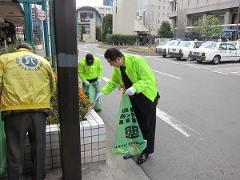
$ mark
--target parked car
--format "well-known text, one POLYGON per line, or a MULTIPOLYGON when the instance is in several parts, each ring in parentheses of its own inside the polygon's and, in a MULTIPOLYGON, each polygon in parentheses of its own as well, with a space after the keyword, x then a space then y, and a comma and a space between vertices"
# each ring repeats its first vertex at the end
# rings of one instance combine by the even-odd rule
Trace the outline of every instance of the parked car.
POLYGON ((180 43, 180 41, 178 40, 171 40, 166 43, 167 44, 156 46, 156 53, 164 57, 166 57, 168 54, 169 48, 176 45, 180 43))
POLYGON ((240 50, 240 40, 236 41, 232 41, 231 43, 233 43, 235 45, 236 49, 240 50))
POLYGON ((187 61, 190 51, 191 51, 196 48, 199 48, 202 43, 201 41, 181 41, 178 45, 173 47, 169 48, 169 55, 170 57, 174 57, 178 59, 186 59, 187 61))
POLYGON ((217 64, 221 62, 222 61, 236 61, 240 62, 240 50, 237 50, 233 43, 227 42, 204 42, 198 49, 194 49, 196 50, 190 52, 189 57, 189 58, 193 60, 197 60, 197 62, 212 62, 213 64, 217 64))

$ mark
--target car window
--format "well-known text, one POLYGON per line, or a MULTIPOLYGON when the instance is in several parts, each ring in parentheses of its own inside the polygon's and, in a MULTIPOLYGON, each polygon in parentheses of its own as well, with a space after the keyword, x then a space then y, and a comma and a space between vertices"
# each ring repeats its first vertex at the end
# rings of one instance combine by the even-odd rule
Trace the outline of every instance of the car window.
POLYGON ((219 49, 220 50, 227 50, 227 44, 220 44, 219 49))
POLYGON ((227 44, 229 50, 236 50, 236 47, 232 44, 227 44))
POLYGON ((199 48, 201 46, 202 42, 195 42, 194 48, 199 48))
POLYGON ((181 45, 184 47, 190 47, 191 46, 191 42, 185 42, 181 45))
POLYGON ((204 43, 199 47, 204 48, 215 49, 217 45, 215 42, 206 42, 204 43))

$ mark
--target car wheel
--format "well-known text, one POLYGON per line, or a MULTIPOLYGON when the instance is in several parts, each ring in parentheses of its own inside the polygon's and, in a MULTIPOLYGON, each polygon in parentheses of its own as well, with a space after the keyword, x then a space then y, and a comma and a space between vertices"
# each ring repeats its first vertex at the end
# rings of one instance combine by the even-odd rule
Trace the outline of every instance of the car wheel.
POLYGON ((197 59, 197 63, 202 63, 202 61, 198 60, 197 59))
POLYGON ((167 55, 163 55, 161 56, 165 58, 166 56, 167 55))
POLYGON ((218 64, 220 61, 220 56, 216 56, 214 57, 212 62, 214 63, 212 64, 218 64))

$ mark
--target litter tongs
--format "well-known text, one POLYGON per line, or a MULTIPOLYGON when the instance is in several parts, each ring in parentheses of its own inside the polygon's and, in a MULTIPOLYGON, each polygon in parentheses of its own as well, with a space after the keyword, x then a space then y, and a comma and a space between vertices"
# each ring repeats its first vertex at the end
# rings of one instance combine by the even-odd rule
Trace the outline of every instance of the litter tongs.
POLYGON ((97 103, 96 99, 95 101, 93 101, 91 106, 89 107, 88 111, 84 116, 84 118, 86 118, 92 110, 96 104, 97 103))

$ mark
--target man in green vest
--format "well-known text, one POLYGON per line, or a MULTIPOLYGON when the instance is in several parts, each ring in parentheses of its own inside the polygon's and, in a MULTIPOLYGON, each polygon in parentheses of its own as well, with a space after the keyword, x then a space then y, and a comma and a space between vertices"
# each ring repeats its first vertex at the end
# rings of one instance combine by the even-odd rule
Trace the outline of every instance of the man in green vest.
MULTIPOLYGON (((149 154, 153 154, 154 150, 155 129, 156 125, 156 106, 159 98, 157 81, 152 71, 144 58, 140 56, 127 54, 122 54, 118 49, 112 48, 111 49, 107 49, 104 55, 110 65, 114 67, 113 73, 111 78, 105 86, 101 90, 101 91, 97 96, 97 100, 102 99, 103 95, 107 95, 115 89, 120 86, 121 87, 123 86, 127 95, 129 95, 131 103, 139 124, 141 130, 144 138, 147 142, 147 146, 146 148, 137 159, 137 164, 141 164, 145 162, 148 158, 149 154)), ((124 157, 125 159, 128 157, 124 157)))
MULTIPOLYGON (((83 89, 85 93, 89 97, 90 101, 94 102, 96 98, 96 96, 99 92, 99 85, 103 75, 103 67, 100 59, 96 57, 89 53, 82 59, 80 61, 78 65, 78 73, 79 77, 81 80, 83 85, 83 89)), ((95 110, 97 111, 101 111, 101 106, 100 101, 97 101, 94 107, 95 110)))

